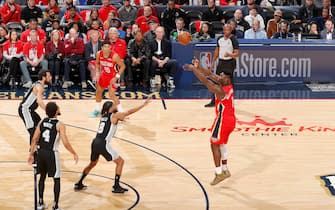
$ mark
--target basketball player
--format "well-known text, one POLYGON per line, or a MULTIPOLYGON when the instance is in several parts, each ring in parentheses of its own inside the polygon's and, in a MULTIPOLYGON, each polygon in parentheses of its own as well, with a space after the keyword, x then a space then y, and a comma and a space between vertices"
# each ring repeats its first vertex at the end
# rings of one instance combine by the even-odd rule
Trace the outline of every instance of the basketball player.
MULTIPOLYGON (((223 71, 226 74, 231 76, 231 80, 233 83, 233 74, 236 67, 236 59, 239 55, 240 53, 239 48, 239 44, 237 39, 232 33, 232 29, 231 25, 227 24, 225 24, 223 28, 224 35, 219 37, 217 41, 217 45, 214 52, 213 58, 211 64, 211 70, 214 69, 214 68, 217 58, 219 58, 219 61, 216 70, 216 74, 220 75, 223 71)), ((215 105, 215 96, 213 95, 210 103, 206 104, 205 107, 214 107, 215 105)))
POLYGON ((81 190, 87 187, 83 184, 83 180, 96 165, 98 163, 99 157, 101 154, 108 162, 113 160, 116 164, 115 175, 115 181, 112 192, 115 193, 123 193, 129 190, 128 189, 121 187, 119 183, 124 163, 123 159, 113 147, 109 143, 114 135, 117 128, 118 122, 124 120, 127 116, 132 114, 138 111, 144 107, 149 103, 150 99, 149 97, 143 104, 137 107, 131 109, 125 112, 118 112, 116 104, 110 101, 106 101, 103 105, 101 112, 102 118, 100 119, 99 128, 96 136, 91 145, 91 154, 90 161, 89 165, 85 167, 78 182, 74 186, 74 190, 81 190))
POLYGON ((115 51, 111 51, 111 44, 109 40, 105 40, 102 44, 102 49, 96 53, 96 67, 97 73, 96 77, 98 82, 97 81, 96 96, 96 106, 94 111, 90 115, 90 117, 95 117, 99 115, 99 111, 101 106, 102 96, 104 89, 108 88, 109 92, 109 96, 113 101, 117 107, 119 113, 124 111, 121 105, 119 100, 116 96, 116 91, 118 87, 116 83, 119 78, 120 80, 120 75, 124 72, 125 68, 125 64, 124 63, 119 56, 115 51))
POLYGON ((19 115, 23 121, 27 130, 28 130, 30 137, 30 145, 32 140, 32 139, 35 129, 37 125, 41 119, 40 117, 35 111, 38 107, 38 106, 45 110, 45 105, 43 101, 44 85, 49 84, 50 84, 52 78, 51 74, 49 70, 41 70, 38 74, 38 81, 33 84, 24 97, 22 101, 19 106, 18 113, 19 111, 19 115))
POLYGON ((209 90, 215 94, 216 113, 216 117, 212 126, 210 139, 212 152, 215 166, 215 177, 211 184, 211 185, 215 185, 227 178, 231 176, 227 166, 227 150, 226 146, 230 133, 234 130, 235 126, 236 120, 234 112, 233 99, 233 86, 231 80, 231 75, 228 75, 223 72, 218 75, 213 73, 199 65, 199 60, 193 58, 192 65, 188 64, 184 65, 184 69, 193 71, 195 75, 209 90))
POLYGON ((73 154, 73 157, 76 163, 78 162, 78 157, 68 140, 65 129, 65 125, 56 118, 60 113, 59 107, 53 102, 48 102, 45 109, 47 116, 38 125, 34 134, 31 145, 28 163, 32 164, 34 160, 34 153, 36 149, 36 145, 39 144, 37 155, 38 163, 37 165, 40 176, 38 187, 39 195, 38 209, 45 209, 46 207, 43 199, 44 187, 47 173, 49 177, 53 177, 54 181, 54 197, 53 210, 59 210, 58 204, 60 191, 60 164, 58 151, 59 141, 59 137, 60 137, 65 147, 69 152, 73 154))

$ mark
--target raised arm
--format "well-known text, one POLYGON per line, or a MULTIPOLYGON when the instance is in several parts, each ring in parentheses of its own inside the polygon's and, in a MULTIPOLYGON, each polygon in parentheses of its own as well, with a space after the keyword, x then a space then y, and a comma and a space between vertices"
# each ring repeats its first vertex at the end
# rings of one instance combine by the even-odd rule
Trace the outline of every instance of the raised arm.
POLYGON ((144 103, 137 107, 130 109, 125 112, 118 112, 113 116, 117 119, 115 120, 124 120, 125 118, 126 117, 140 110, 148 104, 151 100, 151 98, 147 98, 149 99, 146 99, 144 103))
POLYGON ((191 62, 194 64, 186 64, 182 67, 186 70, 188 70, 193 71, 193 72, 198 79, 212 92, 215 93, 218 98, 222 99, 225 95, 225 93, 219 85, 215 84, 211 81, 207 79, 207 78, 200 68, 199 61, 200 60, 195 59, 191 62))

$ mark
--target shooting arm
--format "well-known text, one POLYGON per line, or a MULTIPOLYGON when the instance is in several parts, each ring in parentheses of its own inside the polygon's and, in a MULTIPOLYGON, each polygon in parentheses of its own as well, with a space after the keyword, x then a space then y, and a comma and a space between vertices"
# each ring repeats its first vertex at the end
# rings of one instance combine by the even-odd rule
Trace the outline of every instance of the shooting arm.
POLYGON ((216 94, 218 98, 222 99, 225 95, 224 91, 222 90, 220 86, 216 85, 212 82, 208 80, 204 74, 197 68, 194 68, 193 73, 194 71, 195 76, 212 92, 216 94))

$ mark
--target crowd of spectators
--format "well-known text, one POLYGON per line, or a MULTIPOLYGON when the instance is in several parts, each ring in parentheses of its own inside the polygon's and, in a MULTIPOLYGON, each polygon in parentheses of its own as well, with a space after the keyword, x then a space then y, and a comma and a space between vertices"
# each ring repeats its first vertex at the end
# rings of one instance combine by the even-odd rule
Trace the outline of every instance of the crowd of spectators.
POLYGON ((137 85, 145 87, 160 85, 163 80, 168 88, 175 88, 174 77, 178 68, 177 60, 171 58, 171 42, 178 42, 178 35, 187 31, 191 33, 194 42, 214 39, 223 33, 222 28, 223 24, 230 24, 233 29, 233 34, 240 39, 288 39, 298 34, 309 38, 328 39, 335 39, 334 24, 335 11, 330 0, 245 0, 241 1, 231 0, 151 0, 123 0, 118 1, 110 0, 65 0, 61 2, 54 0, 7 0, 1 4, 0 12, 1 24, 0 28, 1 62, 0 74, 4 73, 3 69, 8 69, 6 76, 0 75, 2 84, 8 84, 12 86, 19 84, 26 88, 31 88, 34 74, 40 69, 50 69, 53 75, 52 85, 67 88, 77 83, 83 88, 87 88, 87 81, 96 82, 95 55, 101 48, 102 40, 109 39, 113 50, 123 59, 127 67, 124 75, 121 75, 120 82, 121 87, 137 85), (279 5, 298 7, 295 11, 289 13, 275 7, 279 5), (202 11, 194 10, 189 5, 204 5, 202 11), (165 5, 165 10, 157 11, 157 6, 165 5), (86 7, 79 9, 79 5, 92 5, 92 7, 86 7), (225 6, 232 6, 230 10, 225 10, 225 6))

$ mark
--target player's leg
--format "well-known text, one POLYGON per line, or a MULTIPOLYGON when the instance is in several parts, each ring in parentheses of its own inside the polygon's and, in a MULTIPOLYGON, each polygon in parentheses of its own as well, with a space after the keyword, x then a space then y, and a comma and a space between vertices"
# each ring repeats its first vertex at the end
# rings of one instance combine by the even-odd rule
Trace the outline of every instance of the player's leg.
POLYGON ((44 151, 39 151, 38 155, 37 156, 37 162, 38 162, 37 166, 37 170, 40 175, 39 184, 38 182, 38 187, 39 199, 37 208, 40 210, 40 209, 44 209, 46 207, 44 203, 44 197, 45 181, 48 170, 46 160, 46 155, 44 151))
POLYGON ((83 184, 83 181, 85 178, 89 173, 96 165, 98 162, 100 154, 100 147, 99 143, 101 143, 97 140, 93 140, 92 144, 91 145, 91 151, 90 162, 84 169, 82 173, 78 182, 76 183, 75 184, 74 189, 77 190, 81 190, 86 188, 87 186, 83 184))
POLYGON ((117 86, 116 88, 115 84, 113 84, 111 83, 108 90, 109 90, 109 98, 112 99, 115 104, 116 104, 118 112, 124 112, 124 110, 121 104, 120 105, 120 101, 119 99, 116 95, 117 86))
POLYGON ((103 150, 101 154, 102 154, 107 161, 112 161, 112 160, 116 163, 115 174, 115 181, 114 183, 112 192, 115 193, 123 193, 129 190, 120 186, 120 180, 122 173, 124 162, 123 158, 119 156, 118 152, 107 142, 106 142, 103 150))
POLYGON ((97 83, 96 90, 96 103, 94 111, 88 116, 91 117, 97 117, 99 115, 100 111, 101 104, 103 91, 104 91, 104 88, 102 87, 98 84, 97 83))
POLYGON ((124 159, 120 156, 118 158, 113 161, 116 163, 115 176, 115 181, 113 187, 113 193, 123 193, 129 190, 120 186, 120 180, 124 163, 124 159))
POLYGON ((60 191, 60 178, 54 178, 54 197, 53 210, 55 210, 59 209, 58 206, 60 191))
POLYGON ((230 171, 228 169, 227 162, 228 156, 227 145, 225 144, 221 144, 223 145, 220 145, 221 156, 222 172, 225 176, 227 178, 231 176, 230 171))

